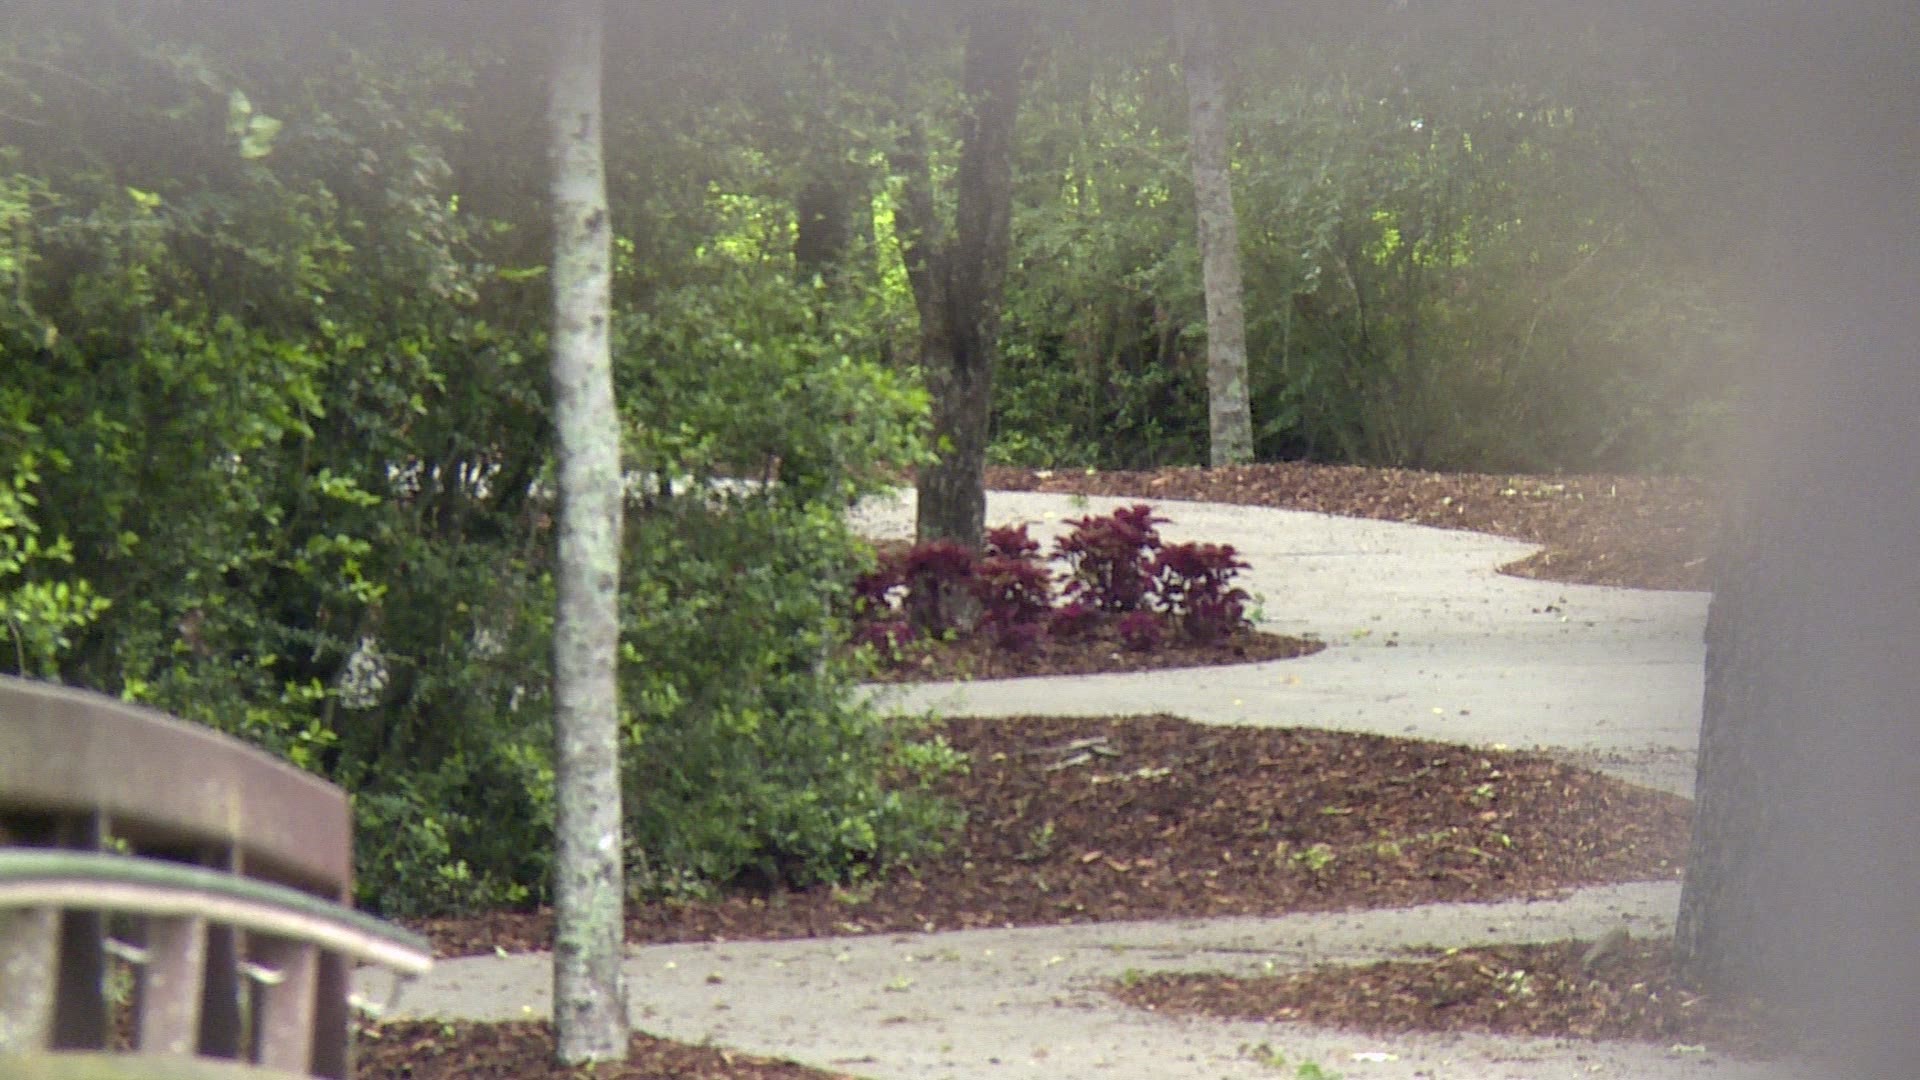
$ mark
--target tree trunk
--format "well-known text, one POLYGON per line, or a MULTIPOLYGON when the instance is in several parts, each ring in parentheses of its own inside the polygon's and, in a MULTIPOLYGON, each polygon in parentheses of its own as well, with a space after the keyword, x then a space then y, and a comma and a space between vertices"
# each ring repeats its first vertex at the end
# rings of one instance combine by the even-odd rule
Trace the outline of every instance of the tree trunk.
POLYGON ((1190 161, 1193 178, 1207 320, 1207 360, 1211 463, 1214 467, 1252 462, 1253 454, 1242 280, 1231 178, 1225 80, 1217 25, 1209 0, 1185 0, 1177 5, 1182 61, 1189 106, 1190 161))
POLYGON ((1737 263, 1753 276, 1747 299, 1765 313, 1762 394, 1738 455, 1750 493, 1720 565, 1710 617, 1695 829, 1676 932, 1676 965, 1695 985, 1760 995, 1810 1017, 1832 1058, 1820 1075, 1867 1078, 1909 1077, 1920 1054, 1920 849, 1912 834, 1920 815, 1920 506, 1920 346, 1920 252, 1910 243, 1920 219, 1912 197, 1910 148, 1920 94, 1910 60, 1917 21, 1849 5, 1802 9, 1797 24, 1762 18, 1747 39, 1696 65, 1724 97, 1713 127, 1737 133, 1727 164, 1759 179, 1737 263), (1782 70, 1773 52, 1783 40, 1795 42, 1796 65, 1782 70))
POLYGON ((909 190, 899 212, 909 277, 921 319, 921 361, 932 399, 932 428, 938 460, 920 470, 916 530, 920 540, 947 539, 978 548, 984 539, 985 501, 984 472, 999 318, 1011 238, 1013 137, 1030 22, 1020 5, 986 5, 970 17, 963 75, 966 115, 962 118, 954 229, 944 236, 935 217, 923 132, 917 129, 896 159, 908 178, 909 190))
POLYGON ((554 223, 552 377, 560 502, 556 578, 558 605, 554 639, 556 849, 555 864, 554 1019, 559 1059, 566 1064, 625 1059, 629 1042, 622 977, 624 897, 617 685, 619 573, 622 497, 618 416, 614 400, 609 346, 611 242, 604 171, 601 90, 603 8, 600 0, 565 0, 552 13, 555 36, 549 117, 554 223))
POLYGON ((797 274, 802 282, 816 278, 824 282, 835 281, 842 269, 842 263, 855 238, 855 194, 841 177, 821 174, 808 181, 796 197, 796 230, 794 251, 797 274))

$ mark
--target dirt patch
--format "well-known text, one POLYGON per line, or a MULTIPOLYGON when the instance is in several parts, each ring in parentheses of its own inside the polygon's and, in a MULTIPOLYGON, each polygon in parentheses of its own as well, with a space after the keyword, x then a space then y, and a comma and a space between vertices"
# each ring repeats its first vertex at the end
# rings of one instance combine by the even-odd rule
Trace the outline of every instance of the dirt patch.
MULTIPOLYGON (((1683 798, 1631 785, 1536 754, 1489 751, 1407 739, 1300 729, 1229 728, 1151 717, 954 719, 935 729, 972 759, 969 772, 943 781, 944 794, 968 811, 969 821, 944 855, 857 885, 729 894, 713 900, 649 903, 629 909, 628 939, 637 942, 763 939, 1206 916, 1263 915, 1543 895, 1582 884, 1677 878, 1688 839, 1691 804, 1683 798)), ((448 956, 545 949, 551 938, 551 914, 541 910, 416 923, 448 956)))

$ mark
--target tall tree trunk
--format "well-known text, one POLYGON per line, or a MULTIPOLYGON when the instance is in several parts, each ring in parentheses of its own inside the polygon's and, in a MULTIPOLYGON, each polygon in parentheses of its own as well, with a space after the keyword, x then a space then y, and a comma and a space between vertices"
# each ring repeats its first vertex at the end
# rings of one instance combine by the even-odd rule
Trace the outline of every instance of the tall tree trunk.
POLYGON ((560 1061, 569 1064, 626 1058, 628 1042, 626 1005, 622 977, 624 896, 617 681, 619 574, 622 500, 619 424, 614 398, 609 347, 611 240, 604 171, 601 90, 603 11, 601 0, 563 0, 551 14, 555 31, 549 117, 554 222, 552 375, 560 505, 556 573, 558 604, 554 641, 556 849, 555 862, 554 1020, 560 1061))
POLYGON ((1726 164, 1759 181, 1738 264, 1755 276, 1748 300, 1765 313, 1763 393, 1738 455, 1750 494, 1720 567, 1710 618, 1695 830, 1677 926, 1675 963, 1683 977, 1708 988, 1756 993, 1809 1015, 1833 1042, 1825 1076, 1910 1078, 1920 1053, 1920 847, 1913 834, 1920 812, 1920 485, 1920 251, 1911 242, 1920 220, 1912 194, 1912 132, 1920 123, 1920 82, 1911 64, 1920 20, 1854 3, 1770 12, 1695 65, 1723 96, 1715 127, 1737 133, 1726 164), (1775 50, 1791 41, 1796 64, 1782 69, 1775 50))
POLYGON ((1210 429, 1210 462, 1214 467, 1252 462, 1253 456, 1242 276, 1232 192, 1225 79, 1217 23, 1209 0, 1180 0, 1177 5, 1182 62, 1189 107, 1189 139, 1207 320, 1207 370, 1210 429))
POLYGON ((921 321, 921 361, 933 402, 931 423, 939 457, 919 475, 916 531, 920 540, 949 539, 977 548, 983 541, 985 513, 984 470, 1000 312, 1011 238, 1013 137, 1030 21, 1022 5, 980 5, 969 18, 963 78, 966 112, 962 120, 955 220, 950 237, 936 221, 923 131, 917 128, 896 158, 910 186, 899 212, 908 271, 921 321))

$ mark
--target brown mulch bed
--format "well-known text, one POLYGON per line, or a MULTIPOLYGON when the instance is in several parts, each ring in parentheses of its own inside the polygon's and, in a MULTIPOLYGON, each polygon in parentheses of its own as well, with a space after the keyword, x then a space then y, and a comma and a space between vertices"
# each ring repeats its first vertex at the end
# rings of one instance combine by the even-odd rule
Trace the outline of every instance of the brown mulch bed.
POLYGON ((1171 636, 1149 652, 1128 647, 1110 627, 1102 627, 1072 642, 1043 637, 1029 652, 1015 654, 996 648, 983 636, 950 643, 910 646, 897 661, 877 668, 870 677, 876 683, 896 683, 1085 674, 1198 667, 1290 659, 1315 654, 1326 647, 1324 642, 1246 629, 1210 643, 1198 643, 1171 636))
MULTIPOLYGON (((1531 754, 1489 751, 1414 740, 1298 729, 1227 728, 1152 715, 1132 718, 951 719, 937 729, 972 759, 970 772, 943 780, 944 793, 970 812, 964 831, 944 856, 855 886, 733 893, 711 902, 650 903, 629 909, 628 939, 637 942, 759 939, 1226 915, 1257 915, 1533 896, 1589 883, 1675 878, 1688 840, 1690 802, 1531 754)), ((551 914, 535 911, 419 923, 444 955, 545 949, 551 937, 551 914)))
POLYGON ((827 1072, 789 1062, 747 1055, 715 1047, 688 1045, 636 1034, 631 1039, 629 1060, 619 1063, 601 1063, 591 1069, 562 1067, 554 1062, 555 1044, 551 1025, 544 1021, 489 1023, 408 1021, 388 1023, 362 1029, 356 1044, 356 1077, 360 1080, 580 1080, 583 1076, 599 1080, 853 1080, 848 1074, 827 1072))
POLYGON ((1745 1057, 1773 1058, 1797 1048, 1788 1027, 1753 1001, 1700 996, 1677 984, 1670 971, 1671 938, 1619 942, 1588 961, 1594 942, 1572 941, 1450 950, 1422 958, 1387 961, 1362 966, 1324 965, 1308 971, 1258 978, 1183 973, 1130 976, 1109 986, 1109 991, 1127 1003, 1156 1012, 1247 1020, 1304 1022, 1378 1034, 1471 1031, 1520 1036, 1631 1040, 1695 1049, 1708 1048, 1745 1057))
POLYGON ((1721 510, 1718 498, 1706 482, 1684 477, 1578 475, 1554 477, 1470 474, 1283 462, 1213 469, 1180 467, 1141 472, 988 468, 987 483, 993 489, 1212 502, 1273 507, 1493 533, 1543 544, 1547 550, 1502 569, 1517 575, 1553 581, 1660 589, 1708 589, 1708 555, 1721 510))

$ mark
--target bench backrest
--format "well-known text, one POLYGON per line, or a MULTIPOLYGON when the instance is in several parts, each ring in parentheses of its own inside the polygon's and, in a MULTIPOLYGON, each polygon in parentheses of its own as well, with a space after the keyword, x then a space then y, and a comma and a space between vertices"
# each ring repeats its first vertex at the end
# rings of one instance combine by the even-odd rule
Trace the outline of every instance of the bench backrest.
POLYGON ((351 888, 351 815, 342 791, 235 740, 150 710, 94 694, 0 676, 0 845, 12 845, 14 858, 0 866, 0 1052, 99 1051, 109 1047, 109 1008, 103 988, 107 954, 114 949, 135 962, 134 1012, 139 1053, 230 1058, 300 1075, 346 1078, 350 1067, 349 978, 356 957, 419 971, 428 955, 419 939, 346 910, 351 888), (59 863, 35 858, 19 849, 64 849, 77 855, 59 863))

